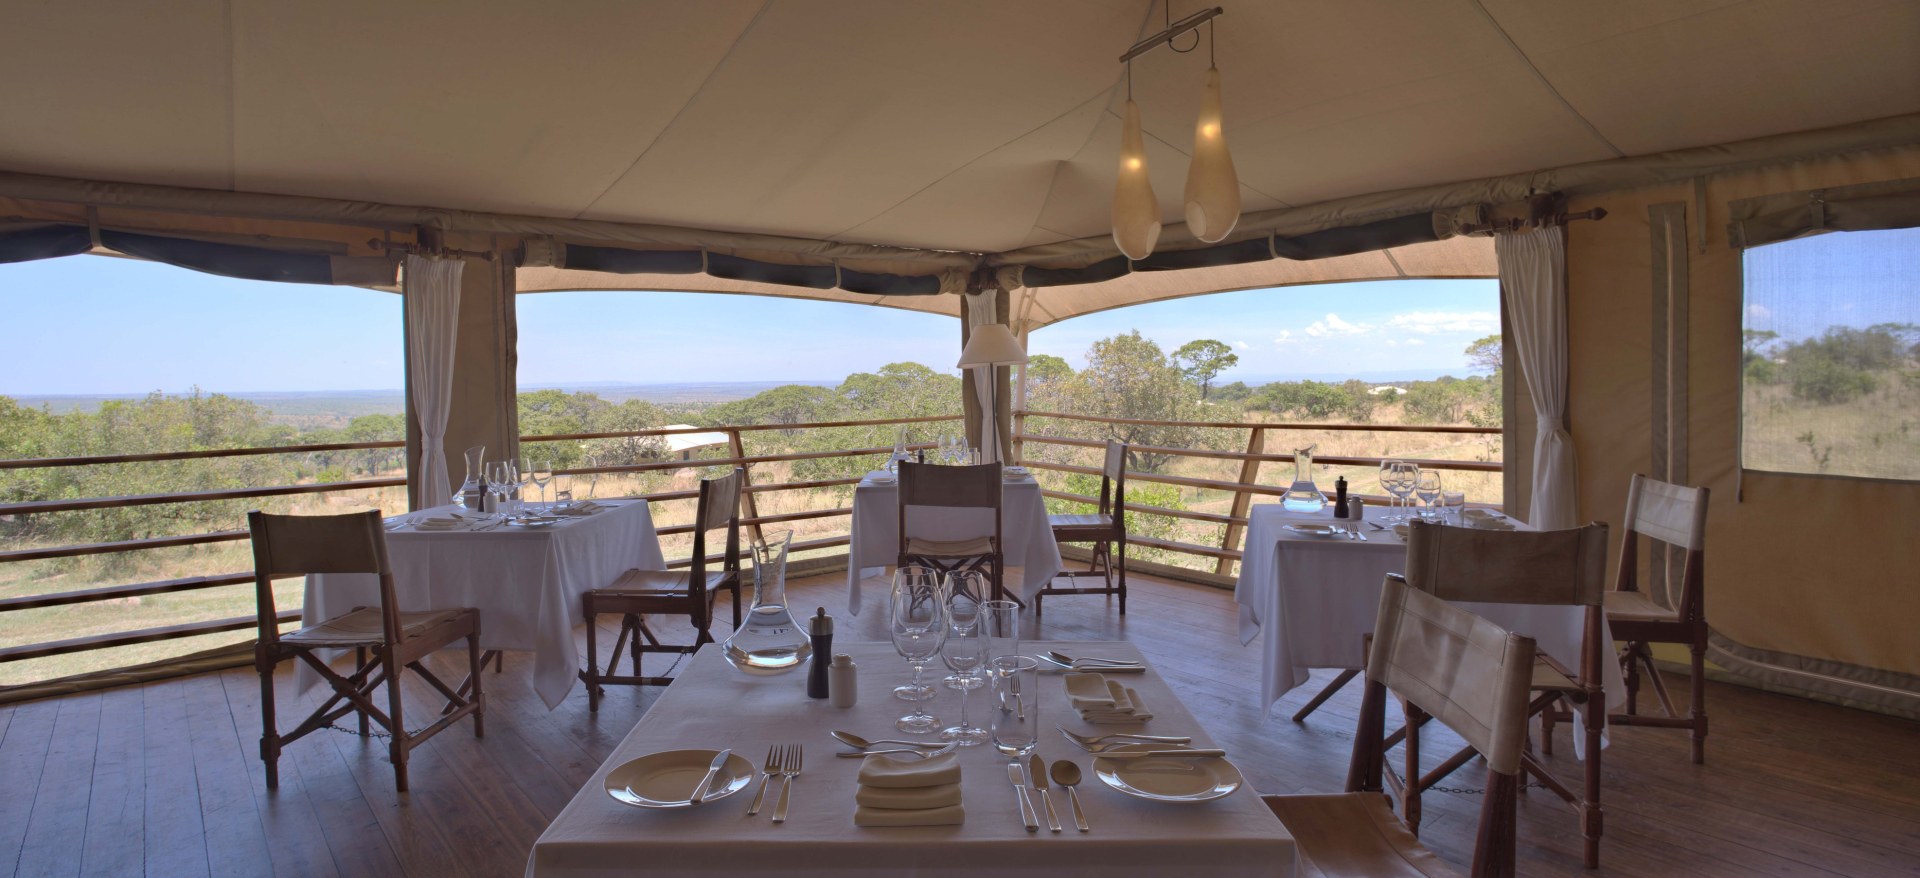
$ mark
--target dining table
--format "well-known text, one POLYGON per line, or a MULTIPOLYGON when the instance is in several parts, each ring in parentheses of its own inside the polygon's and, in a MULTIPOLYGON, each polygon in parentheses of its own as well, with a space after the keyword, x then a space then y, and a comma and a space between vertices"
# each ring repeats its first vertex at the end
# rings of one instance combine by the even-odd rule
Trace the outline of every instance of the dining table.
MULTIPOLYGON (((929 878, 1024 878, 1169 876, 1289 876, 1295 868, 1294 839, 1248 784, 1211 801, 1153 801, 1126 795, 1095 777, 1093 754, 1072 743, 1053 727, 1086 734, 1131 731, 1192 737, 1195 748, 1215 743, 1156 670, 1117 676, 1152 708, 1153 719, 1132 727, 1086 724, 1068 707, 1062 673, 1040 674, 1038 754, 1047 761, 1073 760, 1085 777, 1076 787, 1090 831, 1075 831, 1067 795, 1056 783, 1049 792, 1065 831, 1028 831, 1002 754, 990 743, 956 750, 964 822, 938 826, 856 826, 854 817, 860 759, 835 756, 852 750, 829 735, 835 729, 878 740, 916 737, 896 732, 893 721, 912 707, 891 692, 908 677, 908 668, 890 643, 836 643, 858 666, 857 703, 846 709, 806 696, 806 673, 754 677, 731 667, 716 644, 705 645, 535 842, 525 872, 528 878, 600 878, 635 873, 712 876, 824 876, 911 875, 929 878), (722 747, 760 767, 770 746, 798 744, 803 750, 801 773, 792 780, 789 820, 778 824, 769 819, 780 784, 775 781, 760 814, 748 815, 755 788, 679 809, 640 808, 614 800, 607 777, 632 759, 691 748, 701 764, 722 747)), ((1021 642, 1020 653, 1036 654, 1051 650, 1143 662, 1133 645, 1122 642, 1021 642)), ((942 687, 928 708, 944 720, 958 720, 960 692, 942 687)), ((987 689, 971 693, 969 721, 988 724, 987 689)))
MULTIPOLYGON (((1009 589, 1025 599, 1060 574, 1063 566, 1040 486, 1030 473, 1002 480, 1002 526, 1004 565, 1021 570, 1018 583, 1006 583, 1009 589)), ((862 582, 897 564, 899 553, 899 485, 891 475, 879 471, 867 473, 856 487, 851 512, 848 588, 849 611, 857 615, 862 607, 862 582)), ((991 509, 932 507, 909 507, 906 517, 908 531, 916 537, 942 541, 967 539, 994 534, 991 509)))
MULTIPOLYGON (((450 504, 397 517, 389 524, 386 538, 397 603, 403 613, 467 607, 480 610, 480 646, 486 650, 532 651, 534 689, 550 710, 560 704, 577 681, 578 657, 573 628, 582 623, 581 594, 608 585, 629 569, 667 569, 646 500, 594 500, 591 514, 557 516, 525 523, 475 516, 447 529, 425 529, 423 521, 452 518, 461 508, 450 504)), ((367 574, 320 574, 307 577, 302 618, 314 621, 342 615, 359 606, 379 606, 377 577, 367 574)), ((300 692, 318 682, 318 675, 302 665, 295 678, 300 692)))
MULTIPOLYGON (((1377 521, 1387 510, 1369 507, 1364 515, 1374 521, 1357 524, 1333 518, 1331 507, 1312 512, 1288 510, 1278 504, 1255 504, 1249 511, 1243 555, 1235 592, 1242 645, 1262 637, 1260 706, 1267 711, 1293 689, 1307 682, 1311 668, 1355 670, 1363 666, 1363 637, 1373 629, 1386 574, 1406 571, 1406 539, 1377 521), (1315 533, 1326 525, 1357 528, 1359 536, 1315 533)), ((1510 631, 1535 638, 1540 650, 1570 667, 1578 668, 1586 613, 1580 606, 1458 602, 1461 606, 1510 631)), ((1602 661, 1602 683, 1609 710, 1625 704, 1625 685, 1617 662, 1602 661)), ((1491 518, 1517 528, 1529 528, 1524 521, 1496 515, 1491 518)), ((1584 750, 1584 739, 1574 736, 1576 754, 1584 750)), ((1611 634, 1603 630, 1604 643, 1612 644, 1611 634)))

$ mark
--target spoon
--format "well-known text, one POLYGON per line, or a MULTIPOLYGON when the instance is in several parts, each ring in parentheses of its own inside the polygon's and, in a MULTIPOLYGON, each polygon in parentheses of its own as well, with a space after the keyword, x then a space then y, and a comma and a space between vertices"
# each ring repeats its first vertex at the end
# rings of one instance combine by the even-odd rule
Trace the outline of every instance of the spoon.
POLYGON ((912 755, 927 759, 951 752, 958 746, 958 742, 950 742, 941 748, 932 750, 908 748, 895 748, 836 752, 836 757, 855 758, 862 758, 872 755, 912 755))
POLYGON ((946 746, 946 742, 923 742, 903 740, 883 739, 870 741, 862 737, 849 732, 839 731, 831 731, 830 735, 842 743, 860 750, 865 750, 880 745, 903 745, 909 747, 940 748, 946 746))
POLYGON ((1085 658, 1075 659, 1057 651, 1049 650, 1047 655, 1056 662, 1072 666, 1077 662, 1090 664, 1124 666, 1138 666, 1143 664, 1139 661, 1101 658, 1085 658))
POLYGON ((1077 828, 1081 832, 1088 832, 1090 829, 1075 788, 1082 778, 1082 773, 1076 763, 1066 760, 1057 760, 1050 765, 1048 773, 1054 782, 1067 790, 1077 828))

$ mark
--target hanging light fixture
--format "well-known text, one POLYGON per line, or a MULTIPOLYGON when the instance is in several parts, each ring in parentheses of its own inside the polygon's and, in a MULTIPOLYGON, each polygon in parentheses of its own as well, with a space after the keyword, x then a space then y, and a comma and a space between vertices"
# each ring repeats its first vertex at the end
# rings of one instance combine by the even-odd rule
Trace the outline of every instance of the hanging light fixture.
MULTIPOLYGON (((1216 6, 1168 24, 1163 31, 1135 44, 1119 59, 1127 65, 1128 98, 1125 105, 1118 177, 1112 209, 1113 235, 1116 245, 1129 259, 1140 260, 1151 254, 1160 233, 1159 208, 1148 178, 1139 110, 1131 95, 1131 59, 1165 44, 1181 54, 1197 48, 1198 35, 1193 46, 1183 50, 1172 46, 1173 38, 1196 30, 1224 11, 1216 6)), ((1184 195, 1184 210, 1190 232, 1199 240, 1212 244, 1224 239, 1238 222, 1241 204, 1237 177, 1225 139, 1222 119, 1219 70, 1210 61, 1184 195)), ((1209 24, 1209 48, 1212 55, 1213 28, 1209 24)))
POLYGON ((1114 241, 1122 253, 1135 260, 1144 259, 1152 252, 1161 231, 1159 203, 1151 185, 1146 161, 1140 111, 1130 94, 1125 106, 1117 184, 1112 206, 1112 227, 1114 241))

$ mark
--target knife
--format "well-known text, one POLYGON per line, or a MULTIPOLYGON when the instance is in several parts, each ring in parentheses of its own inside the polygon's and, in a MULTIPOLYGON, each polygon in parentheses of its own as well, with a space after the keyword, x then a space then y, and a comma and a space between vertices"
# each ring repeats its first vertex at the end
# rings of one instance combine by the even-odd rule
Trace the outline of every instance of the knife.
POLYGON ((1028 795, 1021 764, 1017 761, 1008 764, 1008 775, 1016 791, 1021 815, 1026 829, 1030 832, 1038 832, 1038 819, 1028 795))
POLYGON ((1033 788, 1038 792, 1045 809, 1050 831, 1056 834, 1063 831, 1062 824, 1050 798, 1047 771, 1044 761, 1036 752, 1029 757, 1029 774, 1033 788))
POLYGON ((725 764, 731 756, 731 749, 723 749, 716 755, 702 780, 690 799, 691 803, 697 805, 702 803, 707 795, 712 781, 717 773, 725 764))
POLYGON ((1099 759, 1132 759, 1150 757, 1188 757, 1193 758, 1208 757, 1219 758, 1227 755, 1224 749, 1168 749, 1139 752, 1101 752, 1096 754, 1099 759))

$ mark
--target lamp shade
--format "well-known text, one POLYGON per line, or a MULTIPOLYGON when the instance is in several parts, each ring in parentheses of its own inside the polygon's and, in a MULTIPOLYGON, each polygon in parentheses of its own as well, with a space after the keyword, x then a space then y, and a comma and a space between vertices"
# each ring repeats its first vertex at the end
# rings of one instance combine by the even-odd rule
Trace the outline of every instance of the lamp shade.
POLYGON ((1118 248, 1130 259, 1144 259, 1152 252, 1161 231, 1159 206, 1148 175, 1139 107, 1131 99, 1125 103, 1123 131, 1117 182, 1112 208, 1113 237, 1118 248))
POLYGON ((1026 351, 1006 325, 994 323, 973 327, 957 364, 958 367, 1000 366, 1025 363, 1029 360, 1026 351))
POLYGON ((1241 213, 1241 200, 1235 168, 1225 140, 1222 121, 1220 74, 1217 68, 1209 68, 1194 137, 1194 144, 1184 194, 1185 214, 1189 230, 1200 241, 1211 243, 1223 240, 1236 225, 1241 213))

